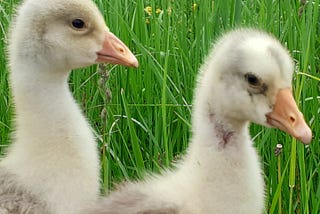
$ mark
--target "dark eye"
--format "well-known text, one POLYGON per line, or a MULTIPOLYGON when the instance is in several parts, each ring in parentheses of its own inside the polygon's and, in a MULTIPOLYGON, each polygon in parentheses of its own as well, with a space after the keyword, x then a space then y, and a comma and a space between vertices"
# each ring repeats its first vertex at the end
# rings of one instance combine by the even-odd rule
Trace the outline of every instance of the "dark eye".
POLYGON ((74 19, 72 22, 72 26, 77 29, 81 29, 85 27, 85 24, 83 20, 79 19, 74 19))
POLYGON ((247 89, 250 95, 255 94, 265 94, 268 89, 268 85, 265 83, 259 78, 253 74, 251 73, 246 73, 244 76, 244 77, 246 81, 249 85, 248 89, 247 89))
POLYGON ((248 73, 246 74, 244 75, 246 76, 244 76, 246 80, 250 85, 254 86, 258 86, 260 83, 259 79, 255 75, 248 73))

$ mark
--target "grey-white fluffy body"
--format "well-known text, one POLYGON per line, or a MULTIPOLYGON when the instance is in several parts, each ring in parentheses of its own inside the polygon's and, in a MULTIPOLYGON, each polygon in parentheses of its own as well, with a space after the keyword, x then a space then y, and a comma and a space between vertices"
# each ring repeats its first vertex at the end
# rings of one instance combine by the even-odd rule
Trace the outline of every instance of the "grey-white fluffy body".
POLYGON ((218 40, 201 68, 194 97, 192 124, 193 135, 186 155, 175 167, 175 169, 165 171, 158 175, 147 176, 143 181, 125 183, 111 193, 98 204, 86 210, 85 214, 153 214, 157 213, 178 214, 249 214, 262 214, 264 209, 264 183, 259 159, 254 147, 248 131, 249 122, 254 122, 269 127, 265 115, 273 110, 277 92, 284 88, 291 88, 291 81, 293 69, 293 62, 287 51, 273 36, 255 29, 237 29, 226 34, 218 40), (255 83, 255 76, 259 82, 255 83))
POLYGON ((24 0, 17 11, 17 15, 11 25, 11 29, 8 50, 10 74, 10 82, 15 108, 14 126, 15 130, 12 137, 12 143, 0 163, 0 213, 31 214, 71 214, 78 213, 84 205, 92 204, 96 202, 100 194, 99 161, 96 142, 90 126, 79 107, 73 98, 68 85, 68 78, 71 70, 100 62, 123 63, 130 66, 137 66, 138 62, 127 47, 109 31, 99 10, 91 0, 24 0))
POLYGON ((0 167, 0 214, 40 214, 49 214, 45 204, 40 198, 34 195, 27 190, 16 181, 15 175, 11 174, 4 169, 0 167))

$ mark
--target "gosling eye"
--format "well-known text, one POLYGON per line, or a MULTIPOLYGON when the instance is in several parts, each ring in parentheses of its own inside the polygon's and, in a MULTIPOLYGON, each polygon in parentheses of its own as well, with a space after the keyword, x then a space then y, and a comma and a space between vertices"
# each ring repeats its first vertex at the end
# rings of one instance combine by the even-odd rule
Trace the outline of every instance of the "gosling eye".
POLYGON ((246 73, 244 76, 244 77, 246 81, 249 85, 248 90, 249 94, 265 94, 266 90, 267 92, 268 87, 262 80, 253 74, 251 73, 246 73))
POLYGON ((254 75, 255 74, 248 73, 244 75, 246 81, 252 86, 256 86, 260 85, 260 83, 259 78, 254 75))
POLYGON ((73 28, 80 30, 84 28, 85 26, 85 22, 81 19, 78 18, 71 21, 73 22, 71 23, 73 28))

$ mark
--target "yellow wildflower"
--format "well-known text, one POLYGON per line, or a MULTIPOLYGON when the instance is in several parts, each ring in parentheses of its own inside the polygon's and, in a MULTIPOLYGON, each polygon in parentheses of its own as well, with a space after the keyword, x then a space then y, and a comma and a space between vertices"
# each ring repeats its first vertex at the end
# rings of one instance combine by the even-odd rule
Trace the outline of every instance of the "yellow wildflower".
POLYGON ((146 24, 150 24, 150 20, 148 18, 145 20, 146 24))
POLYGON ((168 15, 171 15, 172 11, 172 8, 170 7, 167 9, 168 15))
POLYGON ((152 13, 152 7, 151 6, 148 6, 143 10, 149 15, 153 14, 152 13))
POLYGON ((192 6, 192 10, 194 11, 197 10, 198 6, 195 2, 192 6))
POLYGON ((158 14, 162 13, 162 10, 159 8, 156 9, 156 14, 158 14))

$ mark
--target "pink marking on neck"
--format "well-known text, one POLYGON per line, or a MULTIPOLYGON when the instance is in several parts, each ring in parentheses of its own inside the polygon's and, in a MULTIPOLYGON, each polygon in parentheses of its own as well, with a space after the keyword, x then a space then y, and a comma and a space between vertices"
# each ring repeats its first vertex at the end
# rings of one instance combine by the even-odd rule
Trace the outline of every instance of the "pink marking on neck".
POLYGON ((222 124, 215 120, 215 116, 214 114, 210 114, 209 117, 210 117, 210 121, 213 123, 214 127, 214 131, 216 135, 216 136, 219 140, 218 145, 219 143, 219 147, 223 148, 227 147, 226 146, 230 141, 230 140, 234 133, 234 131, 229 130, 222 124))

